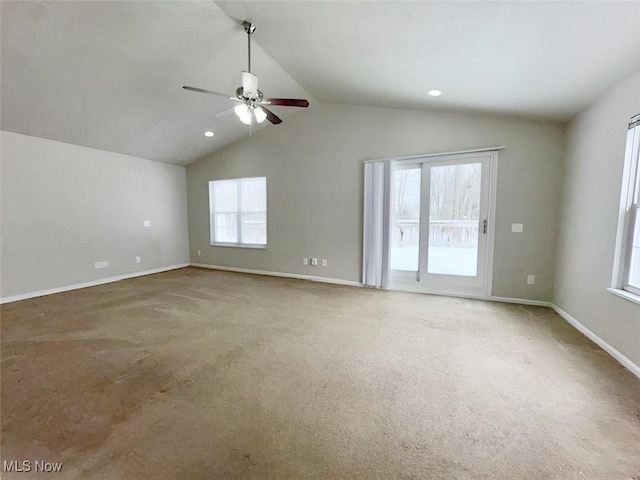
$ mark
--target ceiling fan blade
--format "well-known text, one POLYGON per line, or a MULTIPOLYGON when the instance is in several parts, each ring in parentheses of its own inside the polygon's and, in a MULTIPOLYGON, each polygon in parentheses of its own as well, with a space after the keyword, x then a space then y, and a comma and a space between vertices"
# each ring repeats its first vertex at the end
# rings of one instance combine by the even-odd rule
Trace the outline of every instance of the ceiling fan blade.
POLYGON ((245 96, 254 98, 258 93, 258 80, 257 76, 252 73, 247 71, 242 71, 242 85, 243 91, 245 96))
POLYGON ((231 114, 232 113, 234 113, 235 106, 233 106, 219 112, 214 115, 215 118, 218 118, 225 117, 231 114))
POLYGON ((275 114, 274 113, 263 106, 261 106, 257 108, 260 108, 266 113, 268 121, 275 125, 282 123, 282 119, 281 119, 275 114))
POLYGON ((217 96, 223 97, 232 100, 240 100, 236 97, 233 97, 226 94, 221 93, 209 90, 196 87, 186 86, 182 86, 183 89, 199 93, 204 93, 217 96))
POLYGON ((309 102, 305 99, 296 99, 274 98, 267 98, 263 99, 261 103, 264 104, 278 106, 306 107, 309 107, 309 102))

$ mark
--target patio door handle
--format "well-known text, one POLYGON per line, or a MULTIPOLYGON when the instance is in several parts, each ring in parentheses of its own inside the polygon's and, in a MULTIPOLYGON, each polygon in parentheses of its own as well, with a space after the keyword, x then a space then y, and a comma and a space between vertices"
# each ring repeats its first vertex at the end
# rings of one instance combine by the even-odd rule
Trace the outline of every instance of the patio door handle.
POLYGON ((487 233, 487 228, 488 222, 485 218, 482 224, 482 233, 485 234, 487 233))

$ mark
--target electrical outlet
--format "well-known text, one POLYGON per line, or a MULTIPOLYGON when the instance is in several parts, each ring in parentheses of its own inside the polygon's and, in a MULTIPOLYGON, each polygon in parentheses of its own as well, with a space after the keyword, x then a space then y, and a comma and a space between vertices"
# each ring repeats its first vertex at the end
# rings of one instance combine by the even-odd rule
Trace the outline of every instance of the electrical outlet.
POLYGON ((95 261, 94 264, 95 269, 107 268, 109 266, 109 262, 107 261, 95 261))
POLYGON ((197 251, 197 255, 200 256, 201 255, 201 251, 199 248, 197 251))
POLYGON ((527 278, 527 284, 530 285, 535 285, 535 275, 528 275, 527 278))
POLYGON ((317 266, 318 264, 318 259, 316 258, 311 258, 311 265, 313 266, 317 266))
POLYGON ((322 267, 326 267, 327 265, 327 261, 326 259, 322 259, 321 264, 322 267))
POLYGON ((308 258, 304 257, 303 260, 303 265, 308 265, 309 262, 308 258))
POLYGON ((151 225, 151 224, 150 220, 144 220, 143 225, 145 227, 150 227, 151 225))
POLYGON ((511 230, 512 233, 522 233, 523 231, 523 224, 521 223, 512 223, 511 230))

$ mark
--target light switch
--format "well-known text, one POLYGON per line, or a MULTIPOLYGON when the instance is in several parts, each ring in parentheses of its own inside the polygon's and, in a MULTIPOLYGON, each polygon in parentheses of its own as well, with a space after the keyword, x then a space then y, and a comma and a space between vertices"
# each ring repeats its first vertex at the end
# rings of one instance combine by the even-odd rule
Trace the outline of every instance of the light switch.
POLYGON ((144 227, 150 227, 151 225, 151 224, 150 220, 144 220, 144 224, 143 222, 144 227))
POLYGON ((512 233, 522 233, 523 231, 523 224, 521 223, 512 223, 511 230, 512 233))

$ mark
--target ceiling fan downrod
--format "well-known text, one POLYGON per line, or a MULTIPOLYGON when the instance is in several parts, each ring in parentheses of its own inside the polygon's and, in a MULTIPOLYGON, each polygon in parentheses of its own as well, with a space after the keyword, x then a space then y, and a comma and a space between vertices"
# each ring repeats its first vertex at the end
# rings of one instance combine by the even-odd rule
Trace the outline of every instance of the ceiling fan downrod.
POLYGON ((251 72, 251 36, 254 32, 256 28, 256 27, 252 22, 245 20, 244 22, 243 20, 243 25, 244 29, 247 34, 248 44, 248 72, 251 72))

